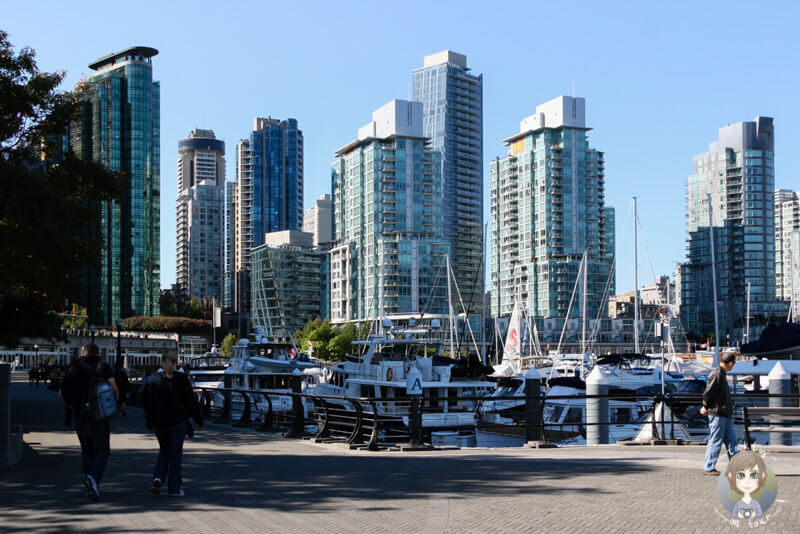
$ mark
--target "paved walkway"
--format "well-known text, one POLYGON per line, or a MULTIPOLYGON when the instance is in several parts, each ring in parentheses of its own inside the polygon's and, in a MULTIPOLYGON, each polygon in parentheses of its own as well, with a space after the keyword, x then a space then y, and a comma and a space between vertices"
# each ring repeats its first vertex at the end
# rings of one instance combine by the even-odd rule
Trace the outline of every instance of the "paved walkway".
MULTIPOLYGON (((212 424, 187 443, 184 464, 186 498, 153 497, 148 493, 156 446, 155 438, 145 432, 141 411, 130 409, 128 418, 112 422, 112 453, 98 504, 87 501, 80 479, 77 436, 63 426, 63 410, 53 392, 13 383, 13 421, 24 424, 26 447, 24 461, 0 476, 0 531, 61 532, 304 532, 327 534, 342 532, 394 533, 585 532, 735 532, 714 510, 721 510, 713 479, 701 474, 703 447, 631 447, 613 446, 592 448, 464 450, 416 453, 349 451, 338 445, 321 445, 212 424)), ((771 452, 769 463, 779 476, 779 502, 769 511, 781 510, 763 530, 770 532, 797 532, 800 521, 800 452, 771 452)))

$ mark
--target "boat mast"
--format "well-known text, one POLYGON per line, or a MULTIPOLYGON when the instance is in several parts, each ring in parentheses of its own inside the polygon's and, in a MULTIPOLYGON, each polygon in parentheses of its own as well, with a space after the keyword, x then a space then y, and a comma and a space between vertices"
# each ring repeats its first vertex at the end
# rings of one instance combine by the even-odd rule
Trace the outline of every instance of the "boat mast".
POLYGON ((585 355, 586 351, 586 330, 587 308, 587 292, 588 270, 588 250, 585 250, 583 258, 583 279, 582 302, 582 327, 581 350, 582 355, 585 355))
MULTIPOLYGON (((481 360, 484 365, 486 365, 486 353, 487 349, 486 344, 486 328, 485 324, 486 304, 485 277, 485 270, 483 271, 484 280, 481 280, 482 294, 481 326, 481 339, 482 343, 481 350, 481 360)), ((484 223, 483 244, 483 251, 482 262, 485 269, 485 258, 487 257, 487 253, 486 249, 487 241, 488 223, 484 223)))
POLYGON ((454 313, 452 300, 452 296, 450 272, 450 258, 448 253, 446 259, 448 299, 449 311, 450 335, 450 357, 455 359, 454 340, 453 330, 454 328, 454 313))
POLYGON ((796 312, 795 306, 797 305, 795 295, 795 280, 794 251, 790 249, 790 290, 791 292, 789 313, 787 318, 787 322, 797 321, 796 312))
POLYGON ((633 197, 634 221, 634 306, 634 333, 635 353, 639 353, 640 349, 639 344, 639 300, 638 277, 638 226, 637 203, 637 197, 633 197))
POLYGON ((747 283, 747 291, 746 314, 746 325, 745 336, 746 342, 750 342, 749 336, 750 318, 750 280, 747 283))
POLYGON ((711 194, 707 192, 707 197, 709 221, 709 233, 711 257, 712 277, 714 309, 715 344, 713 363, 714 368, 719 365, 719 328, 717 302, 716 264, 714 237, 713 226, 713 211, 711 194))

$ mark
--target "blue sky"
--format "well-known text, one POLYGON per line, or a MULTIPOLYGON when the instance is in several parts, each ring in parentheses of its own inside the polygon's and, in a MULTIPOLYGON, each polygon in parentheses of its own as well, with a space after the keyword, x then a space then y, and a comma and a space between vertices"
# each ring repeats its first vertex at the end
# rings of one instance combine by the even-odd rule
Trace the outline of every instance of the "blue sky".
MULTIPOLYGON (((554 2, 530 1, 282 2, 21 2, 3 1, 0 25, 15 46, 35 48, 41 70, 67 70, 65 88, 71 88, 94 59, 133 45, 151 46, 161 51, 154 61, 154 75, 161 83, 162 287, 175 281, 175 214, 177 141, 195 127, 210 128, 227 144, 228 179, 235 179, 235 144, 251 130, 254 116, 296 117, 305 136, 305 205, 330 190, 330 167, 333 151, 355 138, 357 128, 368 121, 372 111, 393 98, 407 98, 413 69, 422 65, 423 56, 448 48, 466 55, 473 72, 484 74, 484 175, 488 216, 488 162, 506 152, 500 140, 517 132, 520 120, 533 113, 537 105, 563 93, 586 97, 591 144, 606 154, 606 203, 617 208, 618 292, 633 289, 632 195, 639 196, 640 217, 656 274, 669 274, 685 254, 685 190, 693 155, 705 151, 721 126, 763 115, 776 118, 776 187, 800 189, 799 159, 790 155, 800 144, 800 125, 797 21, 800 3, 719 1, 687 2, 554 2)), ((652 280, 646 255, 640 254, 640 283, 652 280)))

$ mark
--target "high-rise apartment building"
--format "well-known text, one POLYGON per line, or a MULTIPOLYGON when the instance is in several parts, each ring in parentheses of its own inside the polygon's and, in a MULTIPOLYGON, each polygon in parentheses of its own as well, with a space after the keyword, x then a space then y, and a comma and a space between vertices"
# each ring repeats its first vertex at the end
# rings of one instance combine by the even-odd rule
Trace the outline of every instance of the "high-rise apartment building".
MULTIPOLYGON (((537 106, 535 114, 522 120, 519 133, 504 140, 509 154, 490 163, 491 197, 491 255, 492 311, 495 316, 510 316, 517 301, 535 317, 566 317, 584 253, 588 259, 586 301, 588 318, 605 317, 608 309, 603 304, 604 297, 616 293, 612 270, 614 237, 613 212, 604 206, 604 176, 603 153, 589 147, 585 117, 585 99, 562 96, 537 106)), ((576 296, 569 317, 581 316, 580 298, 576 296)))
POLYGON ((776 299, 784 301, 792 301, 792 288, 794 288, 794 301, 800 306, 800 257, 800 192, 788 190, 777 190, 775 194, 775 213, 776 299))
MULTIPOLYGON (((483 241, 483 95, 482 75, 471 74, 465 55, 447 50, 425 57, 423 67, 413 70, 413 99, 423 103, 423 134, 431 140, 431 148, 441 153, 442 166, 443 214, 443 237, 450 243, 452 269, 466 308, 472 313, 480 313, 484 286, 483 241)), ((460 301, 454 303, 457 314, 462 312, 460 301)))
POLYGON ((264 245, 254 248, 251 252, 251 293, 252 311, 251 316, 253 324, 263 326, 269 335, 287 339, 292 334, 302 329, 307 322, 317 317, 327 318, 329 297, 328 255, 326 250, 314 246, 312 233, 287 230, 266 234, 264 245))
POLYGON ((323 194, 320 199, 315 200, 313 207, 306 211, 303 218, 303 232, 311 233, 313 237, 313 243, 315 246, 332 241, 332 202, 329 194, 323 194))
POLYGON ((227 187, 228 235, 226 282, 228 286, 226 307, 237 313, 248 315, 250 308, 250 288, 249 284, 250 250, 263 244, 265 234, 285 230, 298 230, 302 229, 303 207, 303 134, 294 118, 283 121, 270 118, 255 118, 254 129, 247 138, 240 141, 237 146, 237 181, 227 187))
POLYGON ((176 226, 177 240, 177 298, 193 298, 203 301, 221 302, 223 295, 224 263, 224 224, 225 212, 224 195, 225 173, 225 146, 223 141, 216 139, 213 130, 196 129, 191 131, 188 138, 179 141, 177 216, 176 226))
POLYGON ((422 131, 422 103, 394 100, 373 112, 371 122, 359 129, 357 139, 336 151, 332 171, 334 241, 331 253, 331 318, 334 323, 380 319, 391 314, 442 314, 448 311, 446 265, 450 247, 443 239, 441 163, 439 152, 432 150, 422 131))
POLYGON ((720 336, 738 339, 733 330, 746 314, 747 285, 750 285, 750 316, 768 316, 775 308, 774 143, 773 118, 757 117, 754 121, 740 122, 719 129, 719 140, 710 144, 708 151, 694 157, 694 172, 688 177, 688 252, 686 261, 681 268, 681 322, 688 331, 702 336, 714 331, 714 306, 711 264, 711 244, 709 238, 709 207, 707 195, 711 195, 715 248, 720 336))
POLYGON ((70 148, 80 157, 101 162, 114 171, 123 171, 125 176, 121 200, 98 205, 98 220, 91 231, 102 238, 104 247, 99 269, 89 269, 81 278, 81 303, 88 307, 90 320, 93 324, 112 325, 118 318, 139 315, 159 315, 160 283, 160 83, 153 80, 152 59, 159 52, 152 48, 137 46, 103 57, 88 66, 95 72, 88 79, 82 109, 82 117, 70 128, 70 148))

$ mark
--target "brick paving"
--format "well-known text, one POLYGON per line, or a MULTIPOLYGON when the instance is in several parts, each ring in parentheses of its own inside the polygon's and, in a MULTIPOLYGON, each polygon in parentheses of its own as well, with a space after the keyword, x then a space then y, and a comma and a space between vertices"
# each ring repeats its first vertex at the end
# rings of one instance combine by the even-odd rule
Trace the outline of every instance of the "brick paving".
MULTIPOLYGON (((54 393, 14 382, 12 420, 25 425, 26 447, 24 461, 0 476, 0 531, 45 532, 223 532, 227 534, 257 532, 304 532, 326 534, 342 532, 394 533, 589 532, 743 532, 750 529, 733 529, 714 510, 724 511, 716 498, 715 479, 701 475, 703 447, 608 447, 544 449, 471 449, 412 453, 351 451, 338 444, 322 445, 213 424, 185 444, 184 473, 186 498, 151 497, 148 490, 156 452, 156 439, 145 431, 141 411, 131 408, 129 416, 112 422, 112 452, 98 504, 87 501, 80 479, 79 448, 75 434, 63 426, 63 410, 54 393)), ((800 452, 773 452, 769 458, 779 483, 780 512, 763 530, 769 532, 798 532, 800 523, 800 452)))

